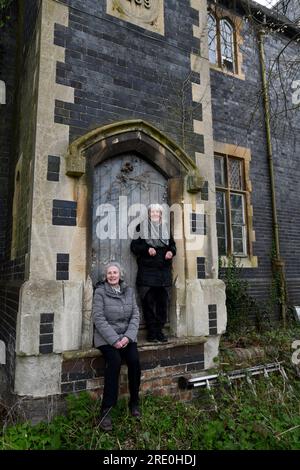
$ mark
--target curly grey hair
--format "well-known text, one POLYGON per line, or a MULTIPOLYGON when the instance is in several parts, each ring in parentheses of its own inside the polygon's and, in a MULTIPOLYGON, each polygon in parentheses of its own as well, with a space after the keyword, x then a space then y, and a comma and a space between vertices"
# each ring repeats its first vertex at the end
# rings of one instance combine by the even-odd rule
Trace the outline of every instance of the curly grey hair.
POLYGON ((113 266, 118 268, 120 275, 120 281, 124 281, 124 270, 120 263, 113 261, 108 262, 103 268, 102 275, 102 280, 105 281, 107 277, 107 271, 110 267, 114 267, 113 266))

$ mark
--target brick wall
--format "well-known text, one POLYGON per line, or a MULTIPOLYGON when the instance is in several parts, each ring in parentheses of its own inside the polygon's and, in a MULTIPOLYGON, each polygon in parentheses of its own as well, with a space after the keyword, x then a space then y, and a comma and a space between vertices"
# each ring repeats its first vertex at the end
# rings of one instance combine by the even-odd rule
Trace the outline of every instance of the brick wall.
POLYGON ((193 37, 193 24, 199 24, 199 13, 190 7, 190 0, 165 1, 165 36, 158 35, 106 14, 106 2, 95 2, 91 0, 84 2, 73 0, 67 2, 70 10, 68 28, 56 24, 55 35, 55 44, 66 48, 66 64, 57 63, 57 82, 75 88, 75 104, 56 101, 55 114, 55 122, 70 125, 70 141, 96 127, 113 122, 128 119, 143 119, 154 125, 181 144, 185 139, 187 152, 193 157, 196 150, 203 151, 203 137, 193 133, 191 83, 196 77, 191 72, 190 56, 191 52, 199 53, 199 41, 193 37), (182 107, 182 99, 183 93, 185 102, 184 117, 182 107), (184 137, 182 133, 182 120, 185 121, 184 137), (186 78, 187 82, 182 91, 186 78))
POLYGON ((276 6, 276 7, 280 13, 285 15, 292 21, 299 21, 300 17, 300 5, 298 0, 280 0, 276 6))
MULTIPOLYGON (((181 391, 178 386, 178 377, 183 376, 189 378, 196 375, 204 369, 204 347, 202 343, 197 345, 157 346, 153 348, 149 346, 139 348, 142 373, 141 382, 141 394, 152 393, 156 395, 171 395, 175 398, 187 400, 192 398, 192 391, 181 391)), ((90 357, 66 359, 62 363, 61 390, 62 394, 77 392, 84 390, 90 390, 91 394, 96 397, 102 395, 103 389, 104 362, 103 357, 96 352, 90 357)), ((120 396, 128 397, 127 368, 124 364, 121 369, 120 382, 120 396)))
POLYGON ((15 97, 16 75, 16 54, 17 50, 16 43, 16 33, 17 29, 15 15, 17 14, 12 10, 11 18, 1 30, 0 53, 0 80, 4 81, 6 86, 6 104, 0 104, 0 197, 0 262, 5 258, 7 230, 9 234, 8 224, 9 218, 9 168, 12 160, 14 136, 14 125, 15 97))
MULTIPOLYGON (((204 348, 202 343, 201 345, 179 345, 171 347, 166 345, 152 349, 148 346, 139 346, 139 351, 142 373, 141 380, 140 395, 153 394, 157 396, 172 396, 174 400, 189 401, 198 396, 198 390, 183 390, 178 387, 178 379, 183 376, 187 379, 199 376, 204 367, 204 348)), ((87 391, 93 399, 98 400, 102 398, 104 379, 104 361, 99 351, 93 350, 87 356, 79 358, 65 358, 62 363, 61 386, 61 395, 50 396, 45 398, 37 398, 23 397, 21 401, 16 401, 15 408, 19 413, 22 420, 29 420, 35 424, 42 420, 49 421, 55 416, 67 411, 66 396, 70 393, 78 393, 82 391, 87 391)), ((122 364, 119 385, 119 398, 129 398, 129 393, 127 379, 127 367, 122 364)))
POLYGON ((0 123, 0 337, 6 346, 7 358, 6 369, 11 385, 14 377, 16 327, 20 288, 25 276, 26 255, 29 249, 29 235, 30 229, 28 216, 30 208, 31 179, 30 166, 34 150, 35 128, 35 98, 36 88, 33 77, 37 57, 31 52, 35 49, 35 28, 38 2, 34 1, 30 6, 27 4, 23 15, 22 11, 12 12, 11 19, 1 32, 0 80, 5 80, 7 89, 7 105, 0 105, 1 118, 0 123), (16 200, 15 175, 17 167, 19 171, 19 191, 15 222, 12 220, 14 194, 16 200), (22 41, 20 47, 22 51, 21 57, 18 57, 18 40, 22 41), (16 16, 21 24, 17 24, 16 16))
MULTIPOLYGON (((260 68, 257 45, 253 31, 249 25, 244 25, 243 34, 244 43, 241 47, 245 80, 241 80, 211 69, 214 138, 216 141, 225 142, 251 149, 250 178, 252 184, 251 203, 253 207, 253 227, 257 239, 253 244, 254 256, 258 256, 258 268, 243 269, 243 274, 249 282, 250 287, 249 292, 260 301, 266 301, 270 298, 271 282, 272 226, 271 196, 263 110, 262 106, 260 68)), ((297 208, 300 202, 300 168, 298 158, 300 147, 299 135, 300 119, 299 112, 284 114, 284 103, 277 99, 278 94, 284 96, 280 91, 279 76, 277 71, 277 76, 272 78, 271 107, 274 162, 278 214, 280 233, 281 253, 286 263, 287 282, 290 302, 298 305, 300 301, 300 267, 298 261, 300 254, 300 223, 297 208)), ((294 42, 286 49, 281 68, 282 77, 287 95, 288 106, 292 106, 291 99, 291 80, 287 75, 286 60, 295 60, 299 55, 299 44, 294 42)), ((266 37, 265 44, 266 61, 269 67, 289 39, 275 34, 266 37)), ((290 77, 295 76, 295 71, 289 70, 290 77)))
POLYGON ((12 382, 14 367, 14 353, 15 337, 16 317, 18 305, 18 286, 5 287, 1 282, 5 275, 13 270, 13 266, 8 266, 9 252, 10 247, 9 242, 11 227, 10 221, 11 193, 10 168, 14 159, 14 147, 15 129, 14 125, 15 103, 15 89, 17 80, 16 73, 16 56, 17 52, 16 37, 17 32, 16 13, 13 9, 10 13, 11 18, 1 30, 0 53, 0 80, 4 80, 6 87, 6 104, 0 104, 0 339, 6 344, 6 371, 9 382, 12 382))
POLYGON ((0 339, 5 343, 6 349, 6 360, 5 369, 10 386, 13 388, 14 373, 15 367, 15 349, 16 327, 19 299, 19 295, 21 284, 20 282, 15 282, 5 285, 0 281, 0 339))

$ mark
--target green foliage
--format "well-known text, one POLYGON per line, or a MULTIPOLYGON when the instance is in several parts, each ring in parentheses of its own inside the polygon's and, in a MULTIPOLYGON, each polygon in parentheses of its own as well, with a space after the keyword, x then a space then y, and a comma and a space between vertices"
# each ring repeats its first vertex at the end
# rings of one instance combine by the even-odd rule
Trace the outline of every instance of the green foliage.
POLYGON ((87 393, 68 396, 68 412, 66 416, 59 416, 50 423, 41 423, 35 426, 26 423, 6 428, 0 436, 0 449, 58 449, 63 450, 104 449, 108 450, 119 449, 186 450, 233 449, 300 449, 300 392, 299 381, 290 373, 290 387, 283 379, 281 375, 274 373, 268 379, 258 378, 254 380, 254 391, 244 382, 230 386, 224 381, 220 381, 220 385, 213 388, 214 397, 206 390, 200 390, 198 399, 189 404, 174 401, 171 397, 160 398, 149 395, 143 398, 141 403, 142 419, 138 422, 128 414, 127 402, 121 399, 112 414, 114 428, 112 433, 106 433, 100 430, 97 421, 99 403, 91 400, 87 393))
POLYGON ((223 276, 222 276, 226 286, 226 296, 227 318, 227 334, 232 334, 237 332, 244 333, 251 328, 250 318, 254 316, 255 318, 259 309, 254 299, 249 296, 247 292, 248 288, 248 283, 242 277, 241 268, 235 257, 229 257, 227 267, 219 266, 222 268, 226 268, 222 270, 223 276))
POLYGON ((10 18, 8 14, 8 12, 9 8, 12 3, 13 0, 0 0, 0 28, 4 26, 5 24, 10 18))
POLYGON ((221 364, 227 364, 231 368, 235 366, 236 356, 234 353, 234 348, 238 347, 243 348, 249 348, 256 347, 261 348, 265 351, 268 362, 285 361, 287 364, 290 363, 292 351, 291 348, 292 343, 300 338, 300 325, 295 324, 291 324, 288 328, 284 329, 278 326, 262 332, 255 330, 250 331, 245 335, 238 333, 233 334, 228 338, 222 337, 220 345, 220 358, 221 364))

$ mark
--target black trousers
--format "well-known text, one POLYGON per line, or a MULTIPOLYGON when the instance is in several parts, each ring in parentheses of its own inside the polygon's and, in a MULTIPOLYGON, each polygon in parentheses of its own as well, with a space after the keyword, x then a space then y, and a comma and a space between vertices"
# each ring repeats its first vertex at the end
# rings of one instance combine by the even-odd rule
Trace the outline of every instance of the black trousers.
POLYGON ((141 300, 144 317, 147 329, 149 333, 154 333, 161 332, 166 322, 167 318, 168 307, 169 299, 169 288, 163 287, 151 287, 144 296, 141 300))
POLYGON ((102 410, 113 406, 117 403, 119 387, 119 377, 122 360, 124 359, 128 368, 128 377, 130 397, 129 405, 137 405, 139 401, 139 392, 141 372, 139 357, 137 347, 137 343, 129 343, 125 348, 119 349, 114 348, 113 346, 107 345, 100 346, 99 348, 103 355, 105 362, 104 387, 102 403, 102 410))

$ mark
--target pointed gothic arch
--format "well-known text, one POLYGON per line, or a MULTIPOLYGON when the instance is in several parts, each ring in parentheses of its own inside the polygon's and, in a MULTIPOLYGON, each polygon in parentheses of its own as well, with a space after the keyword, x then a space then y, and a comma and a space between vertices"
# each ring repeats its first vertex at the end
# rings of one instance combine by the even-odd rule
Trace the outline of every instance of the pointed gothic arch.
POLYGON ((129 120, 113 123, 93 130, 75 140, 69 147, 67 157, 66 174, 69 176, 80 177, 86 173, 87 163, 93 167, 111 157, 127 151, 135 151, 143 155, 145 159, 164 174, 168 178, 181 177, 187 176, 187 190, 191 192, 199 192, 203 184, 198 168, 192 158, 187 155, 185 151, 170 138, 150 124, 142 120, 129 120))
MULTIPOLYGON (((118 122, 94 129, 70 144, 66 158, 66 175, 82 181, 77 187, 78 213, 87 215, 80 222, 80 227, 86 227, 86 231, 82 238, 86 244, 86 258, 85 271, 87 281, 83 305, 84 314, 82 332, 82 346, 91 347, 92 341, 91 314, 92 284, 91 279, 95 254, 93 246, 93 212, 95 189, 94 178, 102 165, 114 165, 122 156, 132 152, 159 172, 167 181, 169 204, 183 204, 183 200, 190 200, 191 195, 187 197, 187 193, 198 193, 202 188, 204 181, 194 160, 178 145, 174 141, 150 124, 142 120, 131 120, 118 122)), ((187 323, 185 308, 185 300, 181 306, 181 300, 185 298, 185 287, 187 274, 185 244, 182 238, 177 247, 178 263, 175 259, 174 279, 176 278, 176 285, 173 297, 170 318, 170 327, 177 337, 186 334, 187 323), (180 321, 175 313, 181 310, 180 321)))

